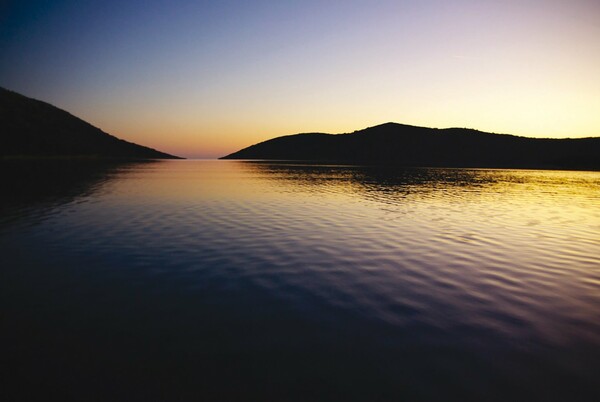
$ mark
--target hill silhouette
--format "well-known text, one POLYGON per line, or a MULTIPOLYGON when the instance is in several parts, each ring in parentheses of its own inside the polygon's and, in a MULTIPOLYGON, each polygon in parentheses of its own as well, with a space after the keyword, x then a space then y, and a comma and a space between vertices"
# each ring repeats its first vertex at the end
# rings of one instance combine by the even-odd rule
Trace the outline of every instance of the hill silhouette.
POLYGON ((178 157, 149 148, 119 139, 64 111, 47 103, 30 98, 0 87, 0 157, 84 157, 126 159, 173 159, 178 157))
POLYGON ((391 123, 387 123, 346 134, 307 133, 279 137, 251 146, 221 158, 228 159, 299 160, 340 163, 390 164, 403 166, 444 167, 530 168, 571 169, 600 169, 600 138, 562 139, 542 139, 522 137, 504 134, 495 134, 460 128, 436 129, 391 123))

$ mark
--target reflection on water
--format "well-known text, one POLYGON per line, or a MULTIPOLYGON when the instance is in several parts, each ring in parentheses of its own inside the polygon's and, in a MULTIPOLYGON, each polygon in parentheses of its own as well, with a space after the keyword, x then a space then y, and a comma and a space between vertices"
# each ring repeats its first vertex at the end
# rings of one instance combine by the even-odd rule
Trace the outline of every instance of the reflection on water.
POLYGON ((167 400, 207 398, 211 400, 592 400, 597 396, 596 375, 600 366, 600 172, 581 172, 451 169, 394 169, 225 161, 162 161, 77 170, 73 180, 58 180, 66 185, 33 186, 41 191, 16 190, 3 200, 5 213, 0 224, 3 277, 1 283, 5 353, 3 357, 16 380, 26 380, 30 386, 16 390, 21 397, 37 391, 79 400, 167 400))
POLYGON ((54 207, 69 203, 90 195, 103 183, 111 179, 118 170, 132 165, 141 166, 148 162, 128 162, 93 160, 63 159, 43 159, 41 160, 6 160, 0 161, 0 181, 2 185, 2 197, 0 197, 0 224, 28 214, 34 214, 43 215, 54 207))

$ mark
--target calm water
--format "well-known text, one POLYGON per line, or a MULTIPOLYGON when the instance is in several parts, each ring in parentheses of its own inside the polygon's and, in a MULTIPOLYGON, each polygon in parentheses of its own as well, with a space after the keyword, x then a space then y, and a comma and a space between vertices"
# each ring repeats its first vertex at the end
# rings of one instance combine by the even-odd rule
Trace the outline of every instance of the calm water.
POLYGON ((315 400, 414 401, 598 400, 600 364, 600 172, 439 169, 394 169, 224 161, 164 161, 104 166, 93 165, 13 163, 3 167, 0 236, 3 367, 10 369, 2 391, 11 401, 44 395, 40 400, 186 400, 315 400))

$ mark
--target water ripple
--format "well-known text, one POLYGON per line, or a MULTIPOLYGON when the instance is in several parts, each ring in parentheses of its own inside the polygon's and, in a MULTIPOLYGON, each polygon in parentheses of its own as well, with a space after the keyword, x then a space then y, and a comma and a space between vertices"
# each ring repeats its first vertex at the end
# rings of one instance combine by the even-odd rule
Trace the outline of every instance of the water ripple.
MULTIPOLYGON (((404 396, 428 400, 440 399, 477 400, 488 393, 502 399, 562 399, 575 388, 596 389, 588 373, 600 369, 600 173, 588 172, 562 172, 458 169, 387 169, 364 167, 204 161, 168 161, 113 169, 106 180, 93 182, 93 190, 69 196, 64 203, 22 205, 0 228, 0 247, 11 268, 2 289, 9 293, 8 319, 23 315, 34 326, 54 330, 60 324, 82 332, 74 344, 84 350, 93 344, 114 361, 139 369, 140 361, 129 348, 136 338, 140 356, 155 356, 166 369, 155 368, 157 379, 171 366, 185 373, 201 371, 210 379, 207 390, 221 384, 226 373, 248 389, 269 399, 278 387, 263 385, 266 377, 290 390, 294 380, 313 384, 317 377, 327 379, 322 391, 343 383, 354 389, 346 398, 377 386, 388 399, 404 396), (21 307, 41 298, 49 304, 47 309, 21 307), (405 378, 396 388, 393 378, 405 378), (348 384, 344 378, 362 378, 348 384)), ((74 348, 66 342, 24 338, 23 344, 35 341, 72 350, 65 367, 81 362, 74 348)), ((171 382, 183 389, 194 388, 185 375, 171 382)), ((84 371, 80 380, 91 385, 84 371)), ((102 374, 109 365, 97 364, 102 374)))

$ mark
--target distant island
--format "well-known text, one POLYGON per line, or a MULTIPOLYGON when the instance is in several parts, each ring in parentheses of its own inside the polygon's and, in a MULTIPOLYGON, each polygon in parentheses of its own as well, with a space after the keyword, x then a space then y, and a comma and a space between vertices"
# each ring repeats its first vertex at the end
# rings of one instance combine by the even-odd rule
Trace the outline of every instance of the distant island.
POLYGON ((44 102, 29 98, 0 87, 0 158, 46 158, 50 157, 67 158, 133 159, 179 159, 178 157, 146 147, 125 141, 106 133, 101 130, 61 109, 44 102))
POLYGON ((251 146, 221 158, 226 159, 315 161, 319 162, 336 163, 385 164, 419 167, 466 167, 566 169, 600 170, 600 137, 575 139, 544 139, 521 137, 512 135, 487 133, 471 129, 458 128, 436 129, 392 123, 384 124, 345 134, 304 133, 279 137, 251 146))

